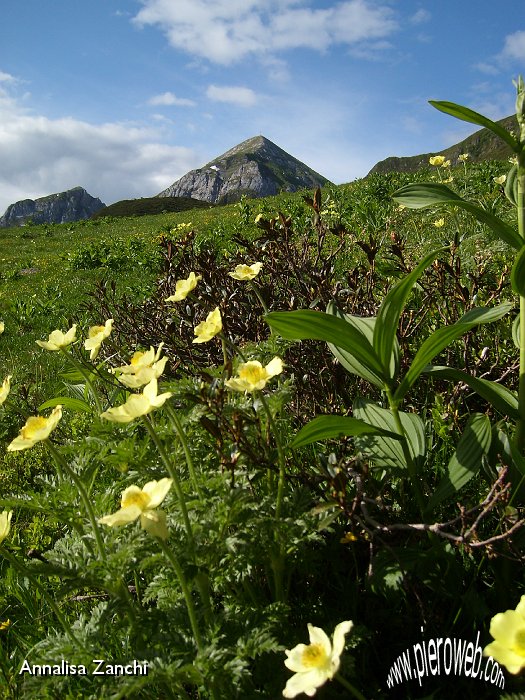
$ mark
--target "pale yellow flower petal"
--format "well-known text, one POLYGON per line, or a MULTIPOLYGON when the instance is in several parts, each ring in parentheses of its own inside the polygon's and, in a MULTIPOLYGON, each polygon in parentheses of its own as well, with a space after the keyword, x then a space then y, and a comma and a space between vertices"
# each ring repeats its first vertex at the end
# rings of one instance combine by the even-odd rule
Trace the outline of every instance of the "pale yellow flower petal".
POLYGON ((207 342, 222 331, 222 320, 219 308, 218 306, 213 311, 209 313, 205 321, 198 324, 194 329, 194 333, 197 337, 193 339, 193 343, 202 343, 207 342))
POLYGON ((90 359, 92 360, 96 358, 100 349, 102 342, 112 333, 113 319, 108 319, 103 326, 94 326, 89 328, 88 333, 88 337, 84 343, 85 350, 90 350, 90 359))
POLYGON ((164 540, 168 538, 169 535, 166 524, 166 514, 161 510, 148 510, 141 514, 140 521, 141 519, 141 527, 147 531, 151 535, 160 538, 164 540))
POLYGON ((97 521, 100 523, 111 527, 124 525, 133 522, 141 515, 142 511, 138 505, 131 505, 121 509, 115 513, 101 518, 97 521))
POLYGON ((275 357, 266 365, 265 369, 268 377, 272 377, 282 373, 284 366, 282 361, 280 357, 275 357))
POLYGON ((241 281, 254 279, 259 273, 263 265, 263 262, 256 262, 251 265, 241 264, 236 266, 234 272, 227 273, 232 277, 237 280, 241 280, 241 281))
POLYGON ((0 515, 0 543, 2 543, 4 539, 6 539, 10 532, 11 522, 13 511, 3 511, 0 515))
POLYGON ((445 161, 445 157, 441 156, 437 155, 439 156, 434 156, 429 158, 429 161, 430 165, 437 166, 442 166, 445 161))
POLYGON ((177 302, 182 300, 186 298, 189 293, 196 287, 198 281, 203 277, 199 276, 196 276, 194 272, 190 272, 190 273, 187 279, 178 280, 176 283, 176 289, 175 294, 165 299, 165 301, 170 302, 177 302))
POLYGON ((0 388, 0 405, 2 405, 5 401, 10 391, 10 382, 12 375, 8 375, 3 381, 2 385, 0 388))
POLYGON ((0 321, 0 334, 2 334, 3 333, 5 329, 5 325, 4 322, 0 321))
POLYGON ((314 668, 304 673, 297 673, 289 679, 283 692, 283 696, 286 698, 294 698, 299 694, 303 693, 310 697, 314 696, 318 688, 322 686, 327 680, 325 675, 318 669, 314 668))
POLYGON ((337 657, 338 661, 344 649, 345 643, 345 635, 350 632, 353 626, 353 621, 343 621, 336 626, 333 635, 332 656, 337 657))
POLYGON ((161 504, 172 486, 173 480, 167 477, 161 479, 158 481, 151 481, 145 484, 142 490, 150 497, 149 508, 155 508, 161 504))
POLYGON ((36 343, 43 348, 50 351, 58 351, 68 346, 75 341, 77 324, 75 324, 65 333, 59 330, 54 330, 49 336, 48 341, 43 341, 37 340, 36 343))

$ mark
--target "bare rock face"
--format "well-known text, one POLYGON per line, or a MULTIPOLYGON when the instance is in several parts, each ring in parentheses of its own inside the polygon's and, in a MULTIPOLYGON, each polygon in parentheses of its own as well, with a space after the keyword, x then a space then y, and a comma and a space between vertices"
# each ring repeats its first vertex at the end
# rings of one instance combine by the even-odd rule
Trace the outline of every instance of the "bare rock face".
POLYGON ((29 221, 36 224, 45 223, 64 223, 87 219, 94 213, 105 206, 100 199, 93 197, 82 187, 76 187, 66 191, 33 200, 28 199, 17 202, 9 206, 3 216, 0 217, 0 227, 15 227, 24 225, 29 221))
POLYGON ((157 196, 162 197, 189 197, 213 203, 225 203, 237 201, 244 195, 252 197, 260 197, 274 195, 282 191, 293 192, 303 188, 312 188, 323 185, 329 181, 292 156, 263 136, 256 136, 239 144, 201 168, 189 172, 157 196))

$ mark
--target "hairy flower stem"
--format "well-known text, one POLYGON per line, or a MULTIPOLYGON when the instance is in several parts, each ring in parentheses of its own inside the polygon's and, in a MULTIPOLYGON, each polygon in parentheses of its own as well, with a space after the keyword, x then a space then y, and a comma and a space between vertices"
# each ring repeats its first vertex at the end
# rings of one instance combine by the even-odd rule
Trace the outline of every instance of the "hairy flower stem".
POLYGON ((150 417, 146 415, 143 418, 143 422, 151 438, 155 445, 163 463, 169 475, 172 480, 179 503, 189 543, 193 552, 195 551, 195 546, 192 526, 190 522, 184 493, 177 473, 171 461, 168 456, 162 443, 158 437, 150 417))
POLYGON ((167 410, 170 421, 183 449, 188 469, 189 475, 196 493, 201 501, 203 498, 195 470, 193 460, 182 424, 176 412, 169 403, 166 403, 167 410))
POLYGON ((192 630, 198 652, 203 651, 203 642, 199 627, 196 613, 190 589, 186 581, 181 565, 173 552, 162 539, 157 537, 156 539, 163 552, 175 571, 181 587, 186 604, 192 630))
MULTIPOLYGON (((143 416, 143 420, 148 432, 158 451, 162 461, 173 483, 180 507, 188 540, 192 554, 193 560, 195 563, 195 551, 196 553, 195 541, 184 494, 178 475, 161 442, 158 437, 150 417, 148 416, 143 416)), ((196 576, 196 582, 203 605, 203 611, 207 624, 211 625, 211 612, 212 608, 207 577, 208 576, 202 573, 196 576)))
POLYGON ((103 408, 100 399, 96 390, 91 380, 89 373, 83 365, 75 359, 73 355, 66 350, 65 348, 61 348, 62 353, 63 353, 71 364, 78 370, 85 380, 86 384, 89 388, 94 400, 97 412, 99 414, 103 412, 103 408))
POLYGON ((397 433, 402 437, 401 442, 401 446, 407 467, 410 479, 416 498, 420 512, 423 515, 425 508, 425 503, 421 489, 415 463, 409 449, 407 436, 405 430, 402 425, 398 407, 394 399, 390 388, 385 386, 385 391, 389 405, 395 424, 397 433))
POLYGON ((55 461, 59 470, 63 474, 67 474, 77 488, 87 515, 92 527, 99 554, 102 561, 106 561, 106 553, 99 526, 89 497, 82 481, 76 473, 67 462, 49 439, 45 439, 44 443, 55 461))
POLYGON ((0 555, 6 559, 9 563, 25 577, 30 580, 35 587, 54 613, 57 619, 63 628, 65 633, 75 646, 84 651, 85 649, 81 642, 75 636, 69 624, 54 600, 38 580, 31 570, 22 563, 8 551, 4 547, 0 546, 0 555))
MULTIPOLYGON (((519 418, 516 426, 515 439, 518 450, 523 455, 525 451, 525 297, 520 296, 520 360, 519 393, 518 406, 519 418)), ((517 181, 518 185, 517 198, 517 211, 518 231, 525 243, 525 150, 518 154, 518 166, 517 181)))
POLYGON ((342 676, 338 672, 333 676, 338 682, 350 692, 353 696, 359 700, 366 700, 362 693, 358 690, 348 681, 342 676))
MULTIPOLYGON (((285 456, 281 441, 270 408, 266 399, 262 391, 258 393, 267 416, 270 429, 275 438, 278 452, 279 464, 279 476, 276 501, 275 514, 275 520, 280 521, 284 496, 285 474, 285 456)), ((278 553, 272 559, 271 565, 274 575, 275 597, 276 601, 283 601, 285 596, 283 583, 285 556, 283 544, 278 544, 278 553)))

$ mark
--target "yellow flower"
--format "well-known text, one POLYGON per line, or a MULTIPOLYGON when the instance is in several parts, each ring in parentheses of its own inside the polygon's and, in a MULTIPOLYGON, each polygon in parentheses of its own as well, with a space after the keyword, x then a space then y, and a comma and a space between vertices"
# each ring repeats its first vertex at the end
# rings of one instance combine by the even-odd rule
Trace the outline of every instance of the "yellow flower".
POLYGON ((6 539, 10 531, 12 514, 12 511, 3 511, 0 515, 0 544, 6 539))
POLYGON ((310 645, 300 644, 290 650, 286 650, 287 658, 284 663, 289 670, 293 671, 295 675, 289 679, 283 692, 284 698, 293 698, 302 693, 312 697, 318 688, 324 684, 327 680, 331 680, 339 668, 341 655, 344 648, 345 636, 351 629, 354 624, 350 621, 343 621, 336 626, 333 637, 333 646, 324 631, 320 628, 308 624, 310 645))
POLYGON ((166 516, 164 512, 156 509, 165 498, 172 484, 172 479, 168 478, 146 483, 142 489, 134 485, 128 487, 122 493, 120 510, 113 514, 100 518, 98 522, 112 527, 128 524, 140 517, 141 527, 150 534, 165 539, 169 536, 166 524, 166 516))
POLYGON ((263 263, 257 262, 251 265, 241 264, 236 266, 235 271, 228 274, 234 279, 243 281, 248 280, 254 279, 259 273, 262 267, 263 263))
POLYGON ((0 388, 0 405, 2 405, 5 401, 10 391, 10 380, 12 375, 8 375, 4 380, 1 387, 0 388))
POLYGON ((6 629, 11 625, 11 621, 8 619, 0 623, 0 631, 2 631, 6 629))
POLYGON ((227 380, 224 384, 230 389, 236 391, 244 391, 251 392, 263 389, 267 382, 270 378, 279 374, 283 371, 283 364, 280 358, 276 357, 265 367, 258 361, 251 361, 243 363, 239 366, 238 376, 227 380))
POLYGON ((146 415, 164 404, 166 400, 172 396, 172 393, 166 392, 157 396, 157 379, 154 377, 144 388, 142 394, 131 394, 125 403, 121 406, 108 409, 101 414, 101 417, 113 422, 122 423, 128 423, 138 417, 146 415))
POLYGON ((406 205, 400 204, 397 206, 397 210, 400 211, 404 211, 402 210, 406 209, 406 205))
POLYGON ((357 541, 359 539, 358 538, 355 534, 351 532, 346 532, 348 533, 345 533, 344 537, 340 539, 340 543, 345 544, 346 544, 357 541))
POLYGON ((205 321, 198 324, 194 329, 194 333, 197 337, 193 341, 193 343, 202 343, 207 342, 210 340, 222 330, 222 321, 219 307, 216 307, 213 311, 209 313, 205 321))
POLYGON ((443 160, 445 161, 441 163, 441 167, 445 168, 449 168, 451 165, 451 161, 449 160, 443 160))
POLYGON ((54 351, 58 351, 68 346, 75 341, 77 324, 73 324, 73 326, 65 333, 59 330, 54 330, 49 336, 48 341, 37 340, 36 343, 41 347, 47 350, 54 351))
POLYGON ((96 358, 99 352, 102 343, 110 334, 112 330, 113 319, 108 319, 103 326, 94 326, 89 328, 88 337, 85 341, 84 346, 86 350, 90 350, 90 359, 92 360, 96 358))
POLYGON ((515 610, 508 610, 503 613, 498 613, 492 618, 490 626, 490 633, 495 640, 485 647, 483 652, 484 656, 490 656, 500 664, 504 665, 511 674, 518 674, 525 666, 525 594, 521 599, 515 610))
POLYGON ((158 379, 163 373, 168 358, 166 356, 159 360, 161 350, 164 343, 160 343, 156 354, 152 346, 149 351, 145 352, 138 351, 134 353, 129 365, 125 365, 111 370, 114 373, 118 375, 118 379, 121 383, 130 388, 138 388, 147 384, 154 378, 158 379))
POLYGON ((2 334, 3 333, 5 329, 5 325, 4 322, 0 321, 0 334, 2 334))
POLYGON ((430 165, 437 166, 442 166, 445 161, 445 157, 443 156, 434 156, 429 158, 429 161, 430 165))
POLYGON ((190 272, 190 273, 187 279, 181 279, 176 282, 176 289, 175 294, 165 299, 165 301, 170 302, 177 302, 182 300, 186 298, 189 293, 196 287, 198 281, 203 277, 199 276, 196 276, 194 272, 190 272))
POLYGON ((506 179, 506 175, 505 174, 497 177, 494 177, 493 179, 496 184, 502 185, 505 183, 506 179))
POLYGON ((433 224, 434 226, 439 228, 444 226, 445 222, 444 218, 441 218, 441 219, 434 221, 433 224))
POLYGON ((18 437, 15 438, 7 447, 7 451, 17 451, 29 448, 38 442, 47 439, 52 431, 55 429, 62 416, 62 405, 57 405, 50 414, 48 418, 41 416, 32 416, 28 418, 18 437))
POLYGON ((458 162, 466 162, 470 156, 469 157, 469 153, 463 153, 465 154, 460 154, 458 157, 458 162))
POLYGON ((262 218, 263 220, 263 214, 261 213, 259 213, 255 218, 254 222, 257 224, 262 218))
POLYGON ((454 179, 452 176, 448 177, 449 178, 442 180, 443 184, 447 184, 453 182, 453 178, 454 179))

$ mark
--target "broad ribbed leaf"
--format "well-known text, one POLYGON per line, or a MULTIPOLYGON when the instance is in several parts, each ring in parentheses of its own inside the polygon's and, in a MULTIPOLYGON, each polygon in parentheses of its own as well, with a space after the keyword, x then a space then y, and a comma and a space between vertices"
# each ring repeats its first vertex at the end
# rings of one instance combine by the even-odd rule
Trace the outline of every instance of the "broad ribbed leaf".
POLYGON ((516 395, 505 387, 495 382, 472 376, 461 370, 444 366, 437 366, 427 365, 423 371, 426 374, 449 380, 463 382, 492 405, 497 410, 515 420, 519 419, 518 404, 518 400, 516 395))
POLYGON ((511 284, 513 291, 521 296, 525 296, 525 245, 520 251, 514 262, 511 273, 511 284))
POLYGON ((373 346, 383 365, 384 373, 391 378, 395 378, 395 374, 391 373, 391 360, 400 318, 411 290, 426 269, 447 248, 441 248, 430 253, 407 275, 390 290, 384 299, 379 310, 373 334, 373 346))
POLYGON ((360 363, 378 377, 382 377, 382 371, 381 364, 371 344, 363 333, 358 330, 355 326, 335 316, 318 311, 306 310, 285 312, 271 312, 264 317, 269 325, 284 338, 295 340, 313 339, 325 341, 349 352, 360 363))
MULTIPOLYGON (((375 467, 401 469, 406 468, 406 461, 404 456, 400 438, 394 438, 382 436, 363 435, 355 438, 355 446, 371 460, 375 467)), ((401 423, 406 434, 409 451, 418 469, 422 466, 426 450, 426 443, 423 423, 418 414, 399 412, 401 423)), ((382 408, 373 402, 359 397, 353 404, 353 413, 359 419, 382 430, 397 434, 396 426, 393 414, 389 409, 382 408)))
MULTIPOLYGON (((384 387, 384 383, 381 377, 374 373, 356 359, 354 355, 329 342, 328 344, 329 348, 334 355, 347 371, 360 377, 368 381, 382 390, 384 387)), ((343 319, 348 323, 352 325, 365 336, 370 344, 372 343, 376 317, 360 317, 342 313, 332 301, 327 305, 327 313, 343 319)), ((394 376, 397 372, 400 360, 400 353, 399 344, 396 337, 388 373, 394 376)))
POLYGON ((429 103, 434 107, 440 111, 455 117, 461 120, 479 125, 488 129, 505 141, 512 149, 516 153, 520 153, 520 146, 514 137, 504 128, 500 125, 486 117, 466 107, 447 101, 438 101, 430 100, 429 103))
POLYGON ((296 435, 291 445, 294 448, 301 447, 310 443, 343 436, 356 436, 364 434, 382 434, 390 437, 393 439, 401 439, 394 433, 369 424, 356 418, 333 415, 323 415, 315 418, 303 427, 296 435))
POLYGON ((410 208, 419 209, 437 205, 450 206, 458 206, 471 214, 479 221, 490 227, 502 240, 519 251, 524 246, 524 241, 514 228, 489 212, 474 204, 463 199, 445 185, 437 183, 413 183, 405 186, 396 191, 393 196, 396 201, 410 208))
POLYGON ((395 392, 394 401, 400 402, 431 360, 452 342, 460 337, 477 325, 498 320, 512 309, 512 303, 508 302, 488 309, 480 308, 471 309, 454 324, 440 328, 424 341, 417 352, 405 376, 395 392))
POLYGON ((483 457, 489 452, 492 437, 490 420, 484 414, 474 414, 470 418, 464 432, 459 441, 455 452, 448 465, 448 474, 441 480, 428 505, 429 512, 444 500, 454 495, 479 472, 483 457))
POLYGON ((38 407, 38 411, 40 411, 60 405, 61 405, 76 412, 91 412, 92 408, 87 402, 81 399, 64 396, 59 396, 48 400, 38 407))

